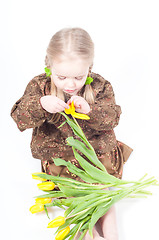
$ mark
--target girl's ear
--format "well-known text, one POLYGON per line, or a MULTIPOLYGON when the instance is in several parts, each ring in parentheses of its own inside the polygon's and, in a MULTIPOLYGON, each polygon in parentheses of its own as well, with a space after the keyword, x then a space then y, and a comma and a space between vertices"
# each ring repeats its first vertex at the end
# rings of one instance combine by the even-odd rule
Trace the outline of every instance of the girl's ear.
POLYGON ((92 63, 89 68, 89 75, 91 72, 93 67, 93 63, 92 63))

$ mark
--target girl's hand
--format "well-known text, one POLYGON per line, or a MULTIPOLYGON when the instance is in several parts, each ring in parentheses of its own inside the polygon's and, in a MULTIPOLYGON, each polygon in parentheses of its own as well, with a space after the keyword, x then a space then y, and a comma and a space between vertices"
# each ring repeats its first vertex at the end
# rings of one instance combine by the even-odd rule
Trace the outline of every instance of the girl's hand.
POLYGON ((74 103, 74 104, 76 111, 80 113, 87 114, 90 112, 90 107, 86 100, 82 97, 78 96, 72 96, 67 103, 68 105, 71 104, 72 100, 74 103))
POLYGON ((47 112, 54 113, 61 112, 65 110, 66 107, 68 110, 69 106, 69 105, 64 102, 64 101, 59 98, 55 96, 49 95, 45 95, 47 96, 44 96, 40 98, 40 102, 42 106, 47 112))

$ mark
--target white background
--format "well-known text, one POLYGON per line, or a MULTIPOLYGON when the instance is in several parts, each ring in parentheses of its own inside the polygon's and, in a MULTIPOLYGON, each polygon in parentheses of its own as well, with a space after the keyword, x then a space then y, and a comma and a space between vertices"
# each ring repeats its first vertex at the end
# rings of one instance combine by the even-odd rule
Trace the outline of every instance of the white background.
MULTIPOLYGON (((48 220, 45 214, 32 215, 29 211, 29 207, 35 203, 33 197, 42 193, 36 187, 37 182, 31 178, 31 173, 41 171, 40 161, 32 158, 29 145, 31 140, 32 129, 27 130, 22 133, 17 129, 16 125, 10 116, 10 111, 13 105, 22 95, 28 82, 35 76, 43 72, 46 49, 50 39, 55 32, 65 27, 81 27, 88 31, 95 44, 95 57, 93 71, 101 75, 112 83, 115 92, 117 104, 122 106, 122 113, 119 126, 115 128, 117 139, 132 147, 134 151, 125 166, 123 179, 130 180, 137 180, 146 173, 159 179, 158 169, 159 165, 158 143, 159 129, 158 124, 159 120, 158 107, 159 100, 158 93, 158 55, 159 51, 158 44, 158 12, 157 1, 137 0, 111 0, 88 1, 61 0, 57 1, 51 0, 42 1, 32 0, 24 1, 16 0, 12 1, 6 0, 1 5, 1 60, 1 134, 1 199, 1 235, 3 239, 32 240, 54 239, 53 230, 47 228, 48 220)), ((151 187, 152 195, 146 199, 132 200, 123 200, 116 204, 120 240, 141 240, 158 239, 158 219, 159 209, 158 205, 159 197, 159 188, 151 187)), ((50 212, 51 219, 60 214, 56 208, 50 212)))

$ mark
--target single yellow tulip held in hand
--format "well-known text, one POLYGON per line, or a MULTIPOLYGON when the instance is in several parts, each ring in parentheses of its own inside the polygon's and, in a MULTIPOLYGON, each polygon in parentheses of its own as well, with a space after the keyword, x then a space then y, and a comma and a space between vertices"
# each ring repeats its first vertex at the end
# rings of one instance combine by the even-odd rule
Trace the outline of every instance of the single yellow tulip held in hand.
POLYGON ((67 114, 71 114, 72 116, 72 117, 80 119, 89 120, 90 118, 88 115, 80 113, 75 112, 75 108, 73 100, 70 105, 69 103, 69 109, 65 109, 65 113, 67 114))

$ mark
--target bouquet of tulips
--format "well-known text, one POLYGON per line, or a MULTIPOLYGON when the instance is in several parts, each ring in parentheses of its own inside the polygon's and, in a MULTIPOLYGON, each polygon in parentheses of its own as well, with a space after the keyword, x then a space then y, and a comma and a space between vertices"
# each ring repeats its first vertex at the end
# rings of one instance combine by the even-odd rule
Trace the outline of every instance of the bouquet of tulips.
POLYGON ((79 232, 81 233, 79 240, 83 239, 88 230, 91 237, 93 237, 92 230, 97 221, 110 209, 113 204, 124 198, 131 197, 131 198, 146 197, 152 193, 144 189, 151 185, 158 185, 157 181, 154 177, 146 178, 147 174, 137 181, 127 181, 116 178, 108 173, 102 163, 98 159, 94 149, 93 148, 86 138, 81 128, 75 118, 89 119, 88 115, 76 113, 76 112, 72 101, 71 108, 60 113, 67 119, 60 127, 65 123, 69 124, 76 136, 78 136, 79 140, 72 137, 67 137, 67 144, 72 147, 75 158, 77 159, 81 167, 81 170, 71 163, 59 158, 53 160, 56 166, 67 166, 68 170, 81 178, 85 182, 80 182, 73 179, 57 176, 53 176, 43 173, 36 173, 32 174, 33 178, 43 181, 37 185, 42 190, 46 193, 37 197, 36 198, 36 203, 29 209, 33 213, 39 212, 44 210, 49 218, 47 208, 57 206, 65 210, 64 217, 60 216, 49 222, 48 227, 51 228, 58 227, 56 232, 57 234, 55 238, 57 240, 67 239, 71 240, 76 238, 79 232), (56 185, 60 189, 57 191, 52 191, 56 185), (71 120, 65 113, 73 115, 71 120), (82 157, 80 153, 84 155, 86 159, 82 157), (108 187, 114 187, 108 191, 108 187), (87 158, 92 164, 88 163, 87 158))

